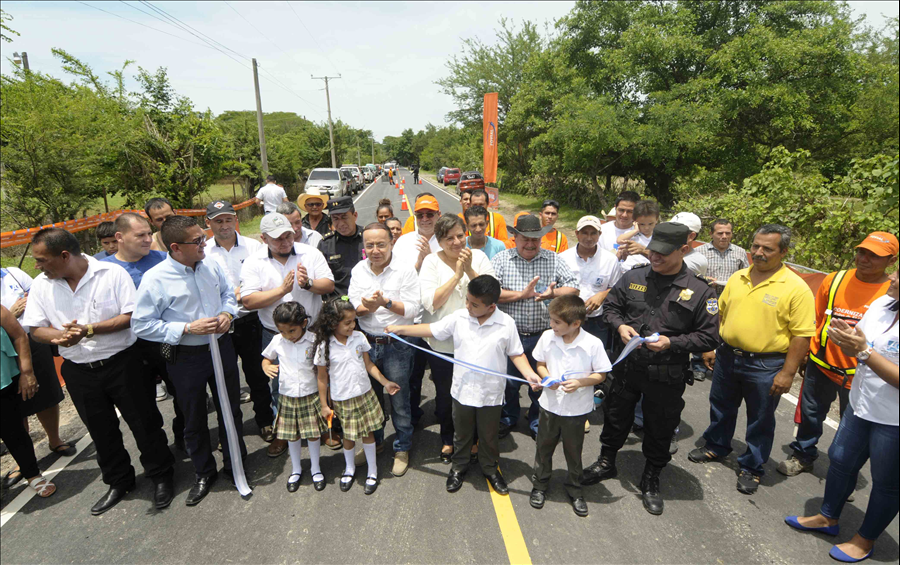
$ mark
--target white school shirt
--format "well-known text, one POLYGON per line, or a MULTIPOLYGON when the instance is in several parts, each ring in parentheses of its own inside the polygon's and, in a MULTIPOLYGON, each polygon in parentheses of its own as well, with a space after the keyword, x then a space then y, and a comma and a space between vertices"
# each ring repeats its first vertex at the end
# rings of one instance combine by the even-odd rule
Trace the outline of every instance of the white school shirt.
MULTIPOLYGON (((569 371, 584 371, 584 374, 570 375, 572 379, 586 378, 591 373, 608 373, 612 368, 601 340, 585 331, 580 329, 578 334, 571 344, 567 344, 550 329, 544 332, 535 347, 533 354, 535 360, 546 364, 551 377, 557 377, 569 371)), ((540 406, 547 411, 560 416, 578 416, 590 413, 593 409, 593 387, 582 387, 571 393, 567 393, 560 388, 556 390, 544 389, 539 399, 540 406)))
MULTIPOLYGON (((641 254, 633 254, 626 257, 626 259, 620 265, 622 272, 625 272, 637 267, 649 264, 650 262, 648 258, 641 254)), ((650 237, 644 235, 639 232, 631 238, 633 240, 646 248, 652 240, 652 236, 650 237)))
MULTIPOLYGON (((447 315, 464 308, 470 279, 465 273, 456 286, 451 292, 447 300, 441 308, 434 310, 434 299, 435 291, 454 277, 456 271, 439 258, 438 253, 432 253, 424 259, 419 276, 419 281, 421 289, 421 299, 423 308, 422 323, 430 323, 438 321, 447 315)), ((491 262, 485 253, 476 249, 472 250, 472 270, 479 275, 487 275, 496 276, 491 262)), ((451 339, 441 341, 434 338, 425 338, 429 345, 436 351, 452 354, 454 350, 453 343, 451 339)))
POLYGON ((617 241, 618 237, 628 231, 635 229, 631 225, 624 229, 617 228, 614 221, 609 221, 601 225, 600 234, 598 244, 601 248, 614 253, 616 252, 618 246, 617 241))
POLYGON ((377 290, 381 290, 386 300, 401 301, 404 305, 404 315, 401 316, 381 306, 374 312, 358 318, 360 328, 371 335, 381 335, 386 325, 406 325, 411 324, 420 311, 420 293, 418 277, 414 268, 408 264, 398 261, 397 256, 392 253, 391 261, 378 276, 372 271, 369 259, 358 262, 352 269, 348 294, 351 304, 356 308, 362 305, 362 296, 370 296, 377 290))
MULTIPOLYGON (((271 256, 268 246, 263 246, 253 255, 244 261, 241 271, 241 282, 242 298, 257 292, 268 291, 281 285, 288 273, 295 271, 298 263, 305 267, 310 280, 325 278, 333 281, 334 277, 322 253, 316 249, 301 243, 295 243, 291 255, 284 265, 271 256)), ((301 304, 312 321, 316 319, 322 307, 322 296, 307 290, 301 289, 294 278, 292 291, 267 307, 258 310, 262 326, 273 332, 277 332, 273 317, 274 310, 281 303, 295 301, 301 304)))
POLYGON ((277 206, 283 202, 287 197, 284 189, 273 183, 269 183, 258 190, 256 197, 263 202, 264 212, 269 213, 275 212, 277 206))
POLYGON ((302 398, 318 392, 317 370, 314 365, 315 351, 314 347, 315 335, 307 330, 297 342, 292 342, 284 338, 280 333, 274 336, 271 342, 262 353, 263 357, 272 361, 278 361, 279 371, 278 375, 279 387, 279 394, 294 398, 302 398))
MULTIPOLYGON (((885 425, 900 426, 900 390, 890 385, 880 377, 864 362, 859 362, 851 387, 849 399, 855 415, 865 420, 885 425)), ((900 348, 900 330, 895 320, 896 313, 888 308, 895 300, 885 294, 873 302, 856 327, 862 330, 873 349, 896 365, 898 364, 898 348, 900 348)))
MULTIPOLYGON (((620 265, 617 258, 614 254, 603 249, 598 246, 593 256, 585 260, 577 254, 577 245, 560 253, 560 257, 568 266, 578 281, 579 296, 585 301, 599 292, 609 289, 617 282, 621 275, 620 265)), ((602 313, 602 307, 587 315, 591 317, 599 317, 602 313)))
MULTIPOLYGON (((121 266, 107 262, 102 262, 83 254, 88 262, 87 270, 78 283, 74 293, 64 279, 48 279, 45 274, 39 275, 33 282, 21 324, 29 328, 51 327, 63 331, 63 324, 76 320, 78 324, 94 324, 111 319, 119 315, 133 313, 135 306, 135 287, 130 275, 121 266)), ((75 363, 87 363, 105 360, 134 344, 137 338, 129 326, 114 333, 96 334, 91 338, 84 338, 71 347, 59 347, 59 352, 62 357, 75 363)))
POLYGON ((0 305, 10 309, 17 300, 25 295, 31 287, 33 280, 27 273, 15 267, 8 267, 0 269, 0 305))
MULTIPOLYGON (((414 268, 419 254, 417 247, 420 235, 416 231, 401 235, 394 244, 392 251, 394 257, 414 268)), ((433 234, 429 240, 429 244, 432 254, 439 252, 441 248, 436 237, 433 234)))
MULTIPOLYGON (((219 263, 228 280, 235 290, 241 283, 241 271, 243 262, 265 246, 255 239, 236 234, 236 244, 229 250, 219 246, 214 237, 208 238, 205 250, 208 257, 219 263)), ((250 311, 239 305, 238 318, 248 315, 250 311)))
MULTIPOLYGON (((433 336, 440 340, 453 338, 455 354, 454 358, 506 374, 508 358, 524 352, 514 320, 508 315, 498 309, 482 324, 465 309, 457 311, 429 325, 433 336)), ((474 371, 455 363, 453 371, 451 390, 451 396, 463 405, 475 407, 495 406, 503 404, 506 381, 505 378, 474 371)))
MULTIPOLYGON (((363 357, 363 353, 370 351, 371 347, 363 334, 355 330, 348 339, 346 344, 342 344, 334 335, 329 338, 330 365, 329 374, 329 384, 332 400, 343 401, 361 396, 372 388, 363 357)), ((316 351, 314 360, 316 366, 326 366, 324 351, 325 344, 320 344, 316 351)))

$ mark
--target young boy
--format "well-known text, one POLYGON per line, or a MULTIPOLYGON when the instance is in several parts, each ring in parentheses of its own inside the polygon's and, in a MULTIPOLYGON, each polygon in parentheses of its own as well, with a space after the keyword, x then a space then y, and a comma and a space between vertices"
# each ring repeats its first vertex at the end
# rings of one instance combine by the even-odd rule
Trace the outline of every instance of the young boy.
POLYGON ((114 222, 108 221, 99 223, 96 229, 95 234, 103 249, 92 257, 96 259, 101 260, 107 257, 114 255, 118 252, 118 243, 115 237, 116 230, 114 222))
POLYGON ((611 367, 602 341, 581 328, 587 313, 584 301, 576 295, 556 297, 549 305, 550 329, 543 333, 533 352, 538 374, 543 378, 549 376, 558 377, 568 372, 577 372, 561 383, 544 390, 539 400, 540 409, 532 489, 530 500, 531 507, 538 509, 543 508, 552 470, 552 456, 558 444, 562 440, 568 471, 565 487, 576 515, 583 517, 588 516, 588 508, 581 491, 582 455, 585 422, 593 407, 593 386, 602 383, 611 367))
POLYGON ((654 200, 641 200, 634 207, 634 229, 624 233, 617 239, 619 260, 625 262, 621 265, 624 272, 639 266, 649 264, 648 253, 646 249, 652 237, 653 230, 659 221, 659 206, 654 200))
MULTIPOLYGON (((409 326, 387 326, 384 332, 414 337, 433 337, 439 340, 454 338, 454 358, 502 373, 506 372, 507 356, 528 380, 535 384, 541 381, 527 361, 513 318, 496 308, 502 289, 497 279, 489 275, 483 275, 470 280, 467 291, 466 308, 457 311, 434 323, 409 326)), ((455 364, 451 388, 454 431, 452 465, 446 484, 448 493, 460 490, 471 459, 470 454, 476 431, 479 439, 478 459, 483 473, 498 494, 508 495, 508 488, 498 468, 499 458, 499 427, 505 389, 505 378, 475 371, 455 364)))

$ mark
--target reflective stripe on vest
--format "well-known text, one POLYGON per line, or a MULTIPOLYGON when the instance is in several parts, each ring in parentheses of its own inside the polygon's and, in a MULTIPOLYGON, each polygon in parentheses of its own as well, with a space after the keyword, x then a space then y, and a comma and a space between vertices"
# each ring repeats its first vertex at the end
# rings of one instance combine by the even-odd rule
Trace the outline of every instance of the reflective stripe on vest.
POLYGON ((494 214, 493 212, 489 212, 489 235, 496 238, 495 231, 495 223, 494 214))
POLYGON ((820 347, 817 354, 810 353, 810 359, 817 365, 844 377, 844 383, 846 383, 847 378, 855 374, 855 368, 843 368, 835 367, 826 362, 824 358, 828 340, 828 335, 827 330, 834 316, 833 311, 836 294, 847 273, 845 269, 836 274, 829 288, 827 304, 825 313, 826 315, 825 322, 819 336, 820 340, 820 347))
POLYGON ((556 230, 557 231, 556 244, 555 250, 558 254, 560 248, 562 235, 560 231, 556 230))

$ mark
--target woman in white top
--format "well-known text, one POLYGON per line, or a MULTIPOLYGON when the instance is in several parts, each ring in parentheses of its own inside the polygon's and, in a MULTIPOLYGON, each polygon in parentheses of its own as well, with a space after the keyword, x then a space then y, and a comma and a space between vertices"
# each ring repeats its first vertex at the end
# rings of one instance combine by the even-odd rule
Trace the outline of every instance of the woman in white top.
MULTIPOLYGON (((466 248, 466 227, 462 219, 452 213, 441 217, 435 224, 435 236, 441 248, 440 252, 429 254, 424 260, 419 274, 422 303, 424 307, 422 323, 428 324, 437 321, 454 312, 464 308, 469 281, 479 276, 487 274, 494 276, 494 268, 484 251, 466 248)), ((436 414, 440 427, 442 446, 440 457, 443 462, 449 463, 453 450, 452 404, 450 391, 452 382, 453 365, 442 359, 430 356, 429 363, 436 391, 436 414)), ((454 352, 453 339, 441 340, 426 338, 428 348, 451 357, 454 352)))
POLYGON ((898 360, 900 333, 898 329, 898 275, 895 271, 889 276, 890 284, 886 295, 875 300, 858 324, 852 328, 843 321, 835 318, 828 330, 830 337, 847 356, 855 356, 859 361, 852 385, 849 402, 829 451, 830 466, 827 477, 824 498, 819 515, 805 517, 789 516, 785 522, 796 529, 835 535, 839 532, 838 519, 848 496, 856 486, 858 473, 866 461, 870 460, 872 487, 864 520, 857 533, 847 542, 831 547, 830 556, 840 562, 859 562, 871 556, 876 539, 898 514, 900 471, 900 398, 898 360))

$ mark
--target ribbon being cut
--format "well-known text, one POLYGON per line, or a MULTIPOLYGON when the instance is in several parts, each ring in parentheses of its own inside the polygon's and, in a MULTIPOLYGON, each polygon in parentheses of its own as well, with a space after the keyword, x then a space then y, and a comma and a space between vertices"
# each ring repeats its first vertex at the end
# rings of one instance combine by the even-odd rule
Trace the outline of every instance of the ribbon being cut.
POLYGON ((226 439, 231 457, 232 470, 236 488, 242 497, 248 497, 252 492, 246 479, 241 456, 240 446, 237 440, 237 433, 234 422, 225 382, 223 367, 217 340, 219 334, 209 334, 210 346, 218 395, 226 430, 226 439))

